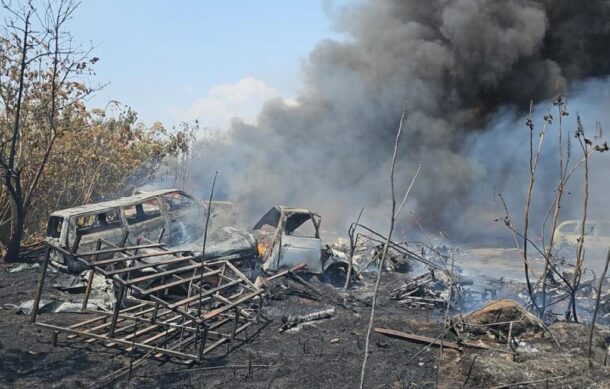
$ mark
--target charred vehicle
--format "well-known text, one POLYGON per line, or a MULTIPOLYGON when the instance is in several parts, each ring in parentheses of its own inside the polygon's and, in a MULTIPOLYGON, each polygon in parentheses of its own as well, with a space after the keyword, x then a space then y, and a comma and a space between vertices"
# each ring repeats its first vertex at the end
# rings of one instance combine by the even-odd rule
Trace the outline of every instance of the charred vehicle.
MULTIPOLYGON (((588 260, 586 266, 597 273, 602 271, 607 250, 610 245, 610 221, 600 220, 587 220, 584 225, 584 247, 588 260)), ((568 220, 561 223, 554 231, 554 239, 557 245, 559 254, 567 259, 575 258, 577 254, 577 247, 583 231, 583 224, 582 220, 568 220)))
MULTIPOLYGON (((196 255, 201 255, 202 247, 203 224, 207 210, 205 205, 200 203, 191 196, 177 189, 168 189, 141 193, 115 200, 80 206, 54 212, 49 219, 45 241, 68 251, 77 246, 76 252, 93 251, 99 239, 117 245, 135 245, 140 238, 165 244, 165 246, 192 252, 196 255)), ((228 252, 255 255, 255 244, 251 236, 234 228, 226 227, 226 216, 231 204, 226 202, 212 202, 211 225, 217 227, 209 231, 206 259, 223 256, 228 252)), ((56 250, 52 255, 54 262, 68 267, 71 272, 79 272, 84 269, 56 250)))
POLYGON ((257 247, 258 253, 262 260, 262 266, 265 271, 275 271, 292 268, 298 265, 305 264, 308 272, 318 275, 323 275, 331 281, 341 282, 341 278, 344 279, 348 265, 348 260, 344 253, 327 247, 323 247, 320 237, 321 216, 307 209, 292 208, 281 206, 276 206, 269 210, 258 222, 253 228, 254 234, 257 241, 257 247))
MULTIPOLYGON (((182 244, 189 236, 200 234, 201 226, 204 210, 197 201, 182 191, 173 189, 141 193, 115 200, 80 206, 54 212, 49 218, 45 241, 70 251, 76 245, 79 251, 93 251, 97 242, 100 238, 113 244, 135 244, 137 239, 142 237, 169 245, 182 244), (124 238, 128 242, 121 242, 124 238)), ((59 252, 52 253, 54 261, 68 266, 74 271, 78 271, 73 264, 59 252)))
MULTIPOLYGON (((606 249, 610 244, 610 221, 589 220, 584 224, 585 245, 589 245, 592 247, 599 247, 606 249)), ((582 220, 569 220, 561 223, 556 229, 554 233, 554 238, 556 242, 576 247, 580 238, 582 229, 582 220)))

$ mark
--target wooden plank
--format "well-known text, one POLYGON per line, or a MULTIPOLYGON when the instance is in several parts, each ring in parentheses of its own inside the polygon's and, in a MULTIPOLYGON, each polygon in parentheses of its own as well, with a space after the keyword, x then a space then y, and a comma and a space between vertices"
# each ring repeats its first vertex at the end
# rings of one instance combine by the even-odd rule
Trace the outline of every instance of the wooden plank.
POLYGON ((374 332, 407 340, 413 341, 419 343, 429 344, 437 346, 442 347, 454 349, 459 351, 463 351, 463 348, 459 344, 452 342, 433 338, 425 336, 417 335, 389 329, 383 328, 374 328, 374 332))
POLYGON ((428 344, 437 346, 442 347, 455 349, 463 352, 463 347, 467 347, 487 350, 509 354, 515 354, 514 352, 487 346, 487 345, 473 343, 468 341, 463 341, 459 344, 454 342, 446 341, 435 338, 412 334, 394 330, 382 328, 374 328, 374 331, 385 335, 397 337, 402 339, 414 341, 415 342, 428 344))

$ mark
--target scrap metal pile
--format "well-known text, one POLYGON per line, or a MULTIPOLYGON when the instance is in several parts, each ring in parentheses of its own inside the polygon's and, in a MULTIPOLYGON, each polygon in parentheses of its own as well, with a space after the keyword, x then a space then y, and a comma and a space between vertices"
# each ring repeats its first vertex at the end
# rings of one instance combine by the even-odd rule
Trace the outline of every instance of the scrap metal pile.
POLYGON ((450 298, 449 293, 449 289, 444 281, 435 276, 435 272, 428 272, 409 281, 404 285, 394 290, 389 297, 397 301, 402 305, 409 308, 445 308, 450 298))
POLYGON ((432 269, 442 271, 447 271, 445 264, 432 257, 428 257, 417 252, 418 249, 410 246, 407 242, 396 242, 389 240, 385 236, 365 225, 358 223, 353 223, 350 227, 348 232, 351 238, 352 247, 345 247, 349 244, 342 241, 338 244, 336 242, 336 247, 352 253, 351 257, 356 274, 368 271, 376 271, 379 267, 385 242, 388 241, 388 251, 385 262, 386 270, 393 271, 408 271, 410 259, 432 269))

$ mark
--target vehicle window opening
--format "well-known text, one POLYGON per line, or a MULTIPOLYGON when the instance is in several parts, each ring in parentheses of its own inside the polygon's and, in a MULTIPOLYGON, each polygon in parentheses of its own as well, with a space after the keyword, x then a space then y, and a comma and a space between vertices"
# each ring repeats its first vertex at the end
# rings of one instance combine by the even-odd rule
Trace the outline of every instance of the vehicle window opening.
POLYGON ((161 211, 158 199, 153 198, 137 204, 128 206, 122 209, 129 225, 133 224, 138 223, 149 220, 154 219, 161 216, 161 211))
POLYGON ((52 215, 49 219, 47 229, 47 236, 53 238, 60 238, 63 222, 64 221, 63 217, 53 216, 52 215))
POLYGON ((286 228, 286 235, 305 238, 316 238, 319 236, 315 225, 312 218, 310 217, 299 225, 299 226, 292 230, 286 228))
POLYGON ((111 210, 93 214, 77 216, 75 219, 76 230, 78 235, 86 235, 97 232, 98 232, 121 227, 121 223, 116 210, 111 210))
POLYGON ((181 194, 177 192, 172 192, 164 195, 165 200, 168 205, 170 212, 188 208, 191 208, 193 205, 193 200, 188 197, 181 194))

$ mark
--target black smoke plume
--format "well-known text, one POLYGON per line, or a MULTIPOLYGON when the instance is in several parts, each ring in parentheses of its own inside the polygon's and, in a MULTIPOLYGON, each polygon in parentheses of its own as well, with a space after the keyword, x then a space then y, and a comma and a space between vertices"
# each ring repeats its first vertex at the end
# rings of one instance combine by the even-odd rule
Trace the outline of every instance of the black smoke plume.
MULTIPOLYGON (((421 160, 424 165, 408 206, 424 225, 436 229, 449 229, 454 237, 462 238, 466 229, 456 225, 455 220, 464 221, 464 211, 475 208, 483 192, 493 201, 493 182, 514 163, 507 150, 497 150, 503 159, 474 164, 469 151, 479 134, 488 133, 499 111, 525 112, 531 99, 542 101, 567 90, 577 81, 604 76, 610 73, 610 1, 522 0, 372 0, 358 2, 333 11, 337 31, 343 34, 344 39, 321 41, 310 54, 304 66, 304 86, 294 105, 278 100, 268 103, 261 112, 256 127, 235 120, 228 136, 203 150, 200 177, 203 184, 213 170, 220 170, 228 197, 247 205, 253 214, 261 214, 274 203, 314 208, 323 214, 326 225, 343 229, 364 205, 369 222, 386 224, 389 195, 387 180, 391 150, 403 105, 407 102, 408 109, 398 168, 399 184, 405 186, 421 160)), ((496 131, 490 147, 514 147, 514 137, 522 133, 525 145, 527 134, 524 126, 521 131, 496 131)))

